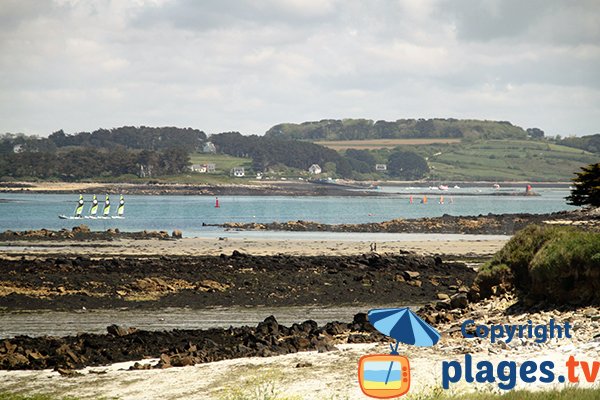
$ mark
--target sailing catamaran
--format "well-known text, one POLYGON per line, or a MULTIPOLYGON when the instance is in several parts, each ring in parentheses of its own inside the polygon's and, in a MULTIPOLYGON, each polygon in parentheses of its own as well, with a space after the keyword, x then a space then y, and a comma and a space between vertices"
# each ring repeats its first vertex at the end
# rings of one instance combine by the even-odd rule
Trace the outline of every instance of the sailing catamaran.
POLYGON ((114 218, 120 219, 124 218, 124 207, 125 203, 123 195, 120 195, 119 205, 117 211, 117 216, 112 217, 114 218))
POLYGON ((74 216, 59 215, 60 220, 61 219, 124 219, 124 209, 125 203, 124 196, 120 194, 119 204, 117 211, 117 215, 111 216, 110 213, 110 199, 108 193, 106 196, 101 216, 97 216, 99 204, 96 194, 95 196, 94 194, 88 216, 82 216, 82 214, 84 203, 83 195, 80 194, 74 216))
POLYGON ((82 213, 84 205, 84 201, 82 193, 81 195, 80 193, 78 202, 75 211, 75 215, 70 217, 65 215, 59 215, 60 220, 61 219, 82 219, 82 213))
POLYGON ((110 201, 109 196, 110 195, 106 194, 103 211, 102 219, 106 219, 110 218, 110 201))
POLYGON ((93 195, 92 204, 90 210, 90 214, 88 218, 93 219, 95 219, 97 215, 98 206, 98 202, 97 197, 95 194, 93 195))

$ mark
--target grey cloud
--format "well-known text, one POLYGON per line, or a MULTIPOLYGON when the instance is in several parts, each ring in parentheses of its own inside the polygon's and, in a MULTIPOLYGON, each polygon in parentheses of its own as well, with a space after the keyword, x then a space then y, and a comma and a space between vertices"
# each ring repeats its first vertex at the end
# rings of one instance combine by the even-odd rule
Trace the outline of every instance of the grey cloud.
POLYGON ((454 24, 459 38, 468 41, 485 41, 502 40, 564 43, 568 44, 585 43, 598 44, 600 40, 600 28, 598 22, 600 18, 600 8, 596 0, 575 0, 571 1, 551 0, 444 0, 436 13, 438 18, 454 24))
POLYGON ((233 28, 247 25, 258 26, 266 24, 315 24, 329 22, 337 17, 337 9, 325 1, 317 2, 306 2, 304 7, 299 6, 302 2, 293 3, 273 0, 269 1, 235 0, 211 0, 205 1, 183 0, 149 7, 138 15, 134 22, 137 26, 146 28, 161 23, 168 24, 178 29, 184 29, 198 31, 233 28))
POLYGON ((600 109, 600 78, 596 67, 600 60, 600 40, 598 36, 598 8, 593 2, 435 1, 323 1, 319 0, 211 1, 174 0, 156 3, 122 2, 4 2, 0 15, 12 28, 0 30, 0 130, 47 134, 62 127, 69 132, 130 124, 195 126, 208 132, 238 130, 244 133, 262 133, 275 123, 313 119, 359 117, 374 119, 395 119, 407 117, 465 117, 509 120, 523 126, 539 126, 550 134, 576 132, 580 134, 597 131, 600 109))

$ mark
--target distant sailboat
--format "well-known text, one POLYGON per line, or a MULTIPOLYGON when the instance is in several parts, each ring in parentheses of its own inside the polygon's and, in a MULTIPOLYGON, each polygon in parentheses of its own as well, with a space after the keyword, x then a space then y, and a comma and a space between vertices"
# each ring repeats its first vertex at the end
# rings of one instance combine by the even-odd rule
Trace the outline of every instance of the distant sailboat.
POLYGON ((95 194, 93 195, 92 204, 90 209, 90 213, 89 218, 95 219, 97 215, 98 206, 98 202, 97 197, 95 194))
POLYGON ((109 196, 110 195, 106 194, 104 205, 102 218, 107 219, 105 218, 110 218, 110 201, 109 196))
POLYGON ((124 218, 124 209, 125 203, 123 195, 120 195, 119 204, 117 211, 117 216, 116 216, 112 218, 116 218, 120 219, 124 218))
POLYGON ((82 218, 81 214, 82 214, 83 209, 84 205, 84 201, 83 196, 81 193, 79 196, 78 204, 75 213, 75 217, 78 218, 82 218))
POLYGON ((70 217, 65 215, 59 215, 60 220, 61 219, 82 219, 82 213, 84 205, 84 201, 82 193, 81 195, 80 193, 79 198, 74 215, 75 216, 70 217))

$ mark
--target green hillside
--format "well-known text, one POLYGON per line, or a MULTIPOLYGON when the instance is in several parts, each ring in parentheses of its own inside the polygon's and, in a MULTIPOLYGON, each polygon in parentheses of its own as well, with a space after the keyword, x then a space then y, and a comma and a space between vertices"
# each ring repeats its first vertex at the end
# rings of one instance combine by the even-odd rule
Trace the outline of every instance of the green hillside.
POLYGON ((417 145, 409 148, 427 158, 431 169, 430 179, 437 180, 497 180, 516 181, 520 180, 533 181, 569 181, 580 167, 598 161, 599 155, 573 148, 542 141, 528 140, 478 140, 474 141, 464 141, 458 144, 439 144, 427 146, 417 145))

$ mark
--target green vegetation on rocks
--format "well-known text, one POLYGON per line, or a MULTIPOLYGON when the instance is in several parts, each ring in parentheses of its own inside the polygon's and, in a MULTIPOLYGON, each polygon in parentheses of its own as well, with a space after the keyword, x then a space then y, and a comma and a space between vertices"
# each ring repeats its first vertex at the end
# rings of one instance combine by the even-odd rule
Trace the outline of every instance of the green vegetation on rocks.
POLYGON ((572 227, 531 225, 520 231, 486 264, 481 268, 475 282, 479 289, 481 296, 486 297, 501 292, 516 289, 521 298, 527 301, 539 301, 551 303, 570 303, 579 304, 600 302, 600 233, 572 227))

